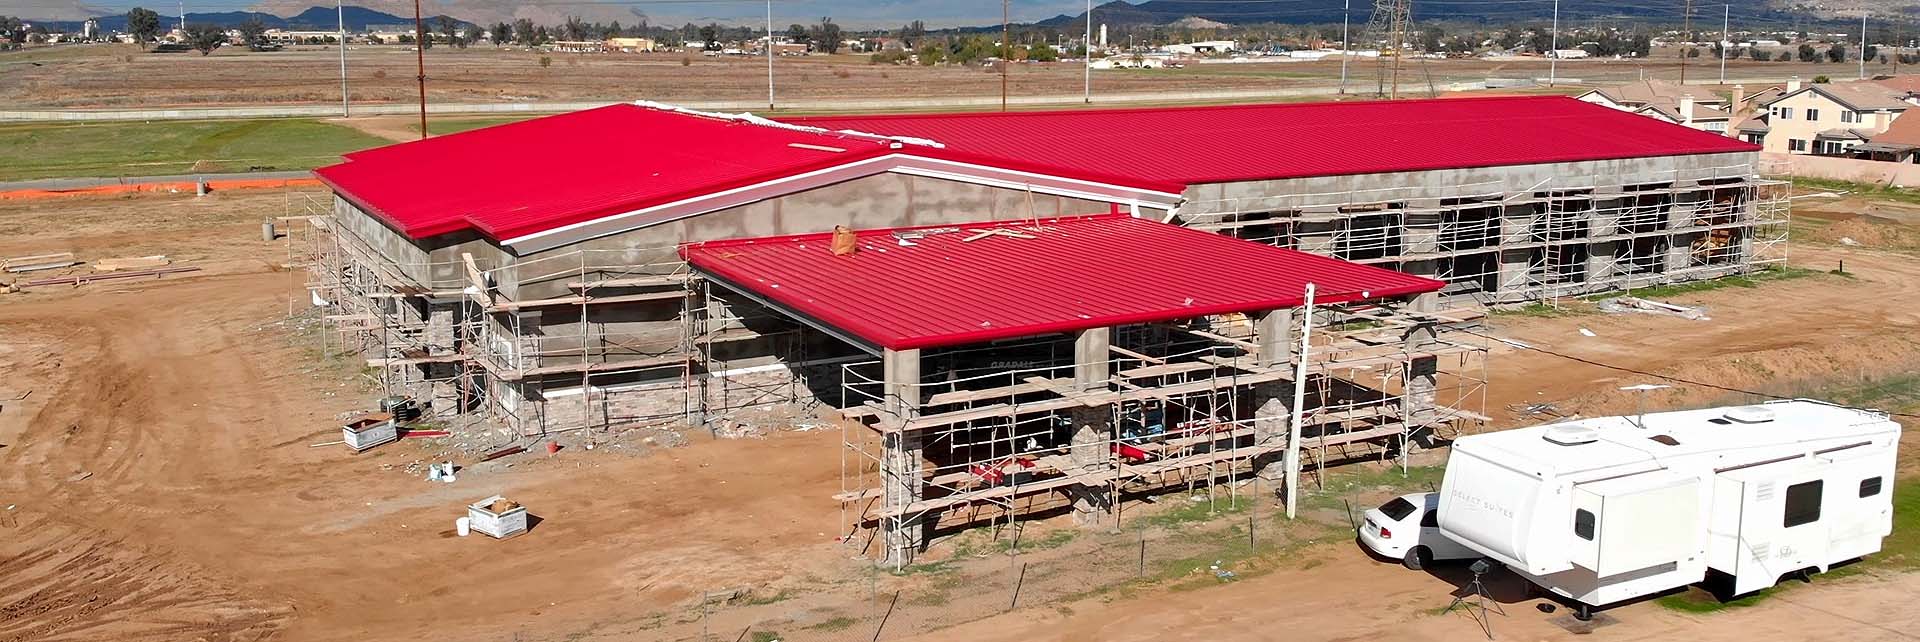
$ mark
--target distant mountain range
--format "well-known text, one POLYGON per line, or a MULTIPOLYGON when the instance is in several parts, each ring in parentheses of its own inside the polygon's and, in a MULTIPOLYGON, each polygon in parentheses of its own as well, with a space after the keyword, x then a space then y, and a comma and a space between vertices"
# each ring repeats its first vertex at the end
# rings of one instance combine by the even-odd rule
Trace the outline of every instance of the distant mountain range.
MULTIPOLYGON (((226 26, 238 25, 250 19, 257 18, 269 28, 292 30, 334 30, 338 24, 335 8, 311 7, 298 14, 288 17, 253 11, 241 11, 198 13, 189 12, 186 16, 188 23, 208 23, 226 26)), ((401 16, 357 6, 345 6, 340 9, 339 17, 344 19, 346 29, 350 31, 364 31, 371 25, 412 25, 412 15, 401 16)), ((127 17, 122 13, 96 17, 101 29, 108 31, 125 30, 127 17)), ((78 30, 84 21, 53 21, 45 23, 52 27, 62 27, 68 30, 78 30)), ((161 19, 163 28, 177 24, 179 16, 162 14, 161 19)), ((425 17, 431 24, 439 16, 425 17)))

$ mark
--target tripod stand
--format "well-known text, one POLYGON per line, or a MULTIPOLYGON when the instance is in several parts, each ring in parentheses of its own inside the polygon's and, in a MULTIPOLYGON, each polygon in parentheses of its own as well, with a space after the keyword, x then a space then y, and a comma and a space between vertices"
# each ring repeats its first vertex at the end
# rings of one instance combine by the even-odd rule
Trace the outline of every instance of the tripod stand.
POLYGON ((1497 601, 1492 599, 1483 581, 1483 575, 1492 569, 1491 563, 1485 558, 1474 562, 1469 569, 1472 573, 1472 580, 1441 613, 1445 614, 1459 607, 1480 625, 1485 635, 1489 640, 1493 639, 1489 612, 1507 616, 1503 608, 1497 601))

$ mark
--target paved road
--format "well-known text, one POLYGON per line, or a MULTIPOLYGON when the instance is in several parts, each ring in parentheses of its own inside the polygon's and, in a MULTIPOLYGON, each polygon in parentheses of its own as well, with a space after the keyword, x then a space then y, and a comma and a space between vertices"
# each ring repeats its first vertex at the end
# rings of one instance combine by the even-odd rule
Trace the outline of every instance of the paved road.
MULTIPOLYGON (((342 111, 338 105, 269 105, 265 106, 102 110, 0 110, 0 121, 52 122, 75 121, 157 120, 290 117, 339 117, 342 111)), ((975 96, 969 97, 917 98, 878 100, 812 99, 777 102, 778 109, 800 111, 863 111, 999 107, 999 96, 975 96)), ((1336 85, 1253 90, 1095 94, 1095 104, 1223 101, 1333 95, 1339 91, 1336 85)), ((613 104, 620 101, 577 102, 429 104, 428 114, 500 115, 567 112, 613 104)), ((681 104, 689 108, 720 111, 765 111, 765 101, 688 101, 681 104)), ((417 104, 382 103, 353 106, 353 116, 417 114, 417 104)), ((1008 104, 1024 106, 1081 104, 1082 94, 1042 96, 1014 96, 1008 104)))

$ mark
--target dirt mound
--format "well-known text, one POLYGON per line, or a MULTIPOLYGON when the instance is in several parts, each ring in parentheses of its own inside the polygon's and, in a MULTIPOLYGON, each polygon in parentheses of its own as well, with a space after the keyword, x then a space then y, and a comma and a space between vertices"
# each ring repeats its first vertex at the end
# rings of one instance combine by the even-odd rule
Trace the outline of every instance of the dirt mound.
POLYGON ((1879 249, 1906 250, 1920 248, 1920 230, 1900 224, 1863 217, 1857 217, 1810 229, 1803 234, 1805 239, 1823 243, 1851 245, 1879 249))

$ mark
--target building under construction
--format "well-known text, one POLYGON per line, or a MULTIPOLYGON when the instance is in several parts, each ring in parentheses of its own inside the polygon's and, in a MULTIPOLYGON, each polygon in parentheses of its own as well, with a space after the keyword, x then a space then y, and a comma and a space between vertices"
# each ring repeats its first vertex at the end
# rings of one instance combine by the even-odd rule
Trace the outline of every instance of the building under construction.
POLYGON ((645 105, 611 106, 364 151, 316 172, 336 197, 315 225, 310 287, 344 342, 363 351, 390 391, 427 401, 433 413, 498 423, 517 436, 662 424, 711 426, 814 409, 842 421, 845 522, 870 555, 901 565, 941 530, 1037 512, 1070 510, 1084 522, 1118 520, 1128 497, 1243 478, 1282 484, 1282 474, 1354 458, 1404 455, 1408 444, 1478 421, 1485 355, 1474 329, 1486 306, 1750 271, 1785 258, 1785 193, 1756 174, 1754 146, 1565 98, 1546 97, 1023 113, 812 118, 779 122, 645 105))

